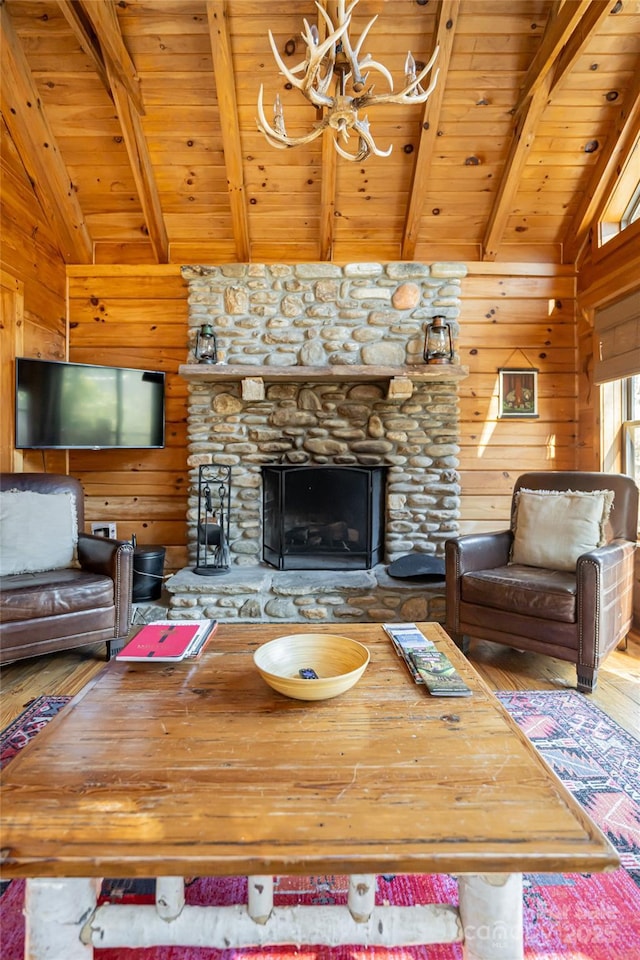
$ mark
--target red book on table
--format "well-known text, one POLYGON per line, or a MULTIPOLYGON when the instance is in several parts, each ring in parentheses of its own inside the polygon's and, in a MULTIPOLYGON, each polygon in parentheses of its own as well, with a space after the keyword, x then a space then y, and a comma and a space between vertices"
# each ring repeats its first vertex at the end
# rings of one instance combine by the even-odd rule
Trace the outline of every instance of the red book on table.
POLYGON ((208 620, 200 621, 160 621, 144 625, 137 633, 115 657, 119 660, 143 661, 147 660, 166 661, 178 661, 184 659, 194 645, 212 631, 215 621, 208 620))

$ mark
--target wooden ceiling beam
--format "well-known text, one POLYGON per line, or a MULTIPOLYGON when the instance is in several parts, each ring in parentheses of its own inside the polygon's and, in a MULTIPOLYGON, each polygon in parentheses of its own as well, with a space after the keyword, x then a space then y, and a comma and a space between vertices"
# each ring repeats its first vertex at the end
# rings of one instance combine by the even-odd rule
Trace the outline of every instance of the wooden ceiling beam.
POLYGON ((591 228, 596 226, 611 196, 619 178, 640 134, 640 60, 638 60, 633 76, 632 86, 625 92, 624 100, 617 111, 611 128, 608 133, 606 146, 602 150, 567 234, 568 239, 564 246, 563 261, 571 263, 576 261, 588 239, 591 228))
POLYGON ((338 155, 334 147, 334 132, 329 127, 322 135, 321 186, 319 235, 319 255, 321 261, 330 261, 333 256, 335 225, 336 184, 337 170, 337 159, 338 155))
MULTIPOLYGON (((592 5, 591 0, 580 0, 580 2, 564 3, 557 16, 549 21, 549 25, 525 76, 515 110, 516 116, 529 99, 534 95, 554 65, 563 48, 584 16, 592 5)), ((599 1, 593 5, 599 7, 604 6, 606 13, 610 7, 610 2, 601 3, 599 1)))
POLYGON ((207 0, 207 13, 220 119, 220 123, 236 253, 239 262, 251 262, 251 251, 243 163, 231 47, 228 20, 228 6, 225 0, 207 0))
MULTIPOLYGON (((507 222, 512 210, 522 174, 542 116, 552 90, 556 90, 562 77, 566 76, 581 54, 590 38, 608 12, 599 0, 591 4, 595 15, 586 18, 591 8, 587 9, 564 45, 554 65, 549 59, 552 50, 556 49, 558 33, 565 34, 563 13, 572 20, 573 4, 564 4, 556 20, 548 23, 542 42, 543 47, 549 35, 547 55, 539 70, 540 80, 530 77, 527 82, 533 91, 516 114, 516 124, 509 152, 496 197, 486 226, 482 247, 482 259, 495 260, 507 222), (563 26, 555 27, 560 22, 563 26)), ((585 5, 580 1, 581 8, 585 5)))
POLYGON ((142 210, 149 238, 157 263, 169 263, 169 242, 159 194, 149 153, 140 118, 127 90, 116 75, 111 73, 109 64, 107 70, 117 112, 130 164, 142 210))
POLYGON ((487 222, 482 247, 482 260, 496 260, 499 246, 503 236, 507 221, 513 208, 515 198, 541 116, 546 106, 552 79, 551 73, 547 73, 546 77, 529 99, 516 124, 506 162, 491 212, 487 222))
POLYGON ((99 78, 111 99, 113 99, 104 59, 97 39, 85 17, 83 9, 71 0, 58 0, 58 6, 82 48, 91 60, 99 78))
MULTIPOLYGON (((335 132, 329 127, 322 136, 320 207, 319 240, 319 256, 321 261, 330 261, 333 257, 335 237, 335 215, 337 180, 337 161, 338 155, 334 145, 335 132)), ((318 16, 318 28, 321 41, 325 39, 328 33, 328 27, 323 18, 318 16)), ((328 0, 319 0, 319 6, 326 11, 328 6, 328 0)))
POLYGON ((571 37, 565 45, 558 58, 553 77, 552 94, 571 69, 583 51, 586 44, 597 31, 610 14, 613 6, 610 0, 595 0, 577 25, 571 37))
POLYGON ((432 160, 439 129, 442 106, 450 64, 460 4, 460 0, 442 0, 437 7, 433 46, 440 46, 436 66, 439 70, 438 81, 434 90, 426 102, 420 127, 420 136, 413 171, 402 241, 402 259, 414 260, 420 222, 431 171, 432 160))
POLYGON ((3 74, 0 97, 3 116, 39 203, 60 244, 60 251, 65 262, 82 264, 93 263, 93 245, 77 196, 75 187, 66 168, 47 118, 23 50, 4 2, 0 6, 0 56, 3 74))
POLYGON ((145 110, 140 90, 140 83, 135 66, 124 44, 115 8, 112 0, 84 0, 83 9, 93 28, 105 60, 109 65, 111 73, 117 77, 140 116, 144 116, 145 110))
MULTIPOLYGON (((102 64, 108 91, 114 102, 145 223, 145 228, 157 262, 166 264, 169 260, 169 242, 158 190, 146 140, 140 118, 145 112, 140 92, 136 70, 125 47, 115 9, 111 0, 92 1, 82 8, 98 39, 99 51, 92 43, 92 58, 95 54, 102 64)), ((91 44, 91 38, 80 16, 74 16, 71 20, 67 17, 79 41, 86 51, 85 42, 91 44)))

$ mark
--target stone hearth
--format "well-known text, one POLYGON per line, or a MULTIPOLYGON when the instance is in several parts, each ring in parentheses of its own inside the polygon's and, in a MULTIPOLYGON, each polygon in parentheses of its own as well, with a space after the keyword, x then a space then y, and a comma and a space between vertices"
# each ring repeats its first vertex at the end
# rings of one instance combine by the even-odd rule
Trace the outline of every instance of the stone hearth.
POLYGON ((389 577, 385 563, 366 571, 278 571, 265 564, 253 567, 233 568, 227 573, 214 578, 204 578, 195 574, 188 568, 177 573, 165 583, 170 599, 171 616, 186 619, 214 618, 224 622, 288 622, 321 623, 407 621, 411 622, 435 620, 443 623, 445 614, 444 581, 434 584, 417 580, 400 580, 389 577))

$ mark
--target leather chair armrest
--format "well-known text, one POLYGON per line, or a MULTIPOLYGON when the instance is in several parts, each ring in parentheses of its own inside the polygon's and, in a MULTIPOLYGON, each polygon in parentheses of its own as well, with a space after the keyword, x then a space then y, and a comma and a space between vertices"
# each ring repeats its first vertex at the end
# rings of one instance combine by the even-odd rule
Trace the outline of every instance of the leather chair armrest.
POLYGON ((467 572, 474 570, 489 569, 507 565, 513 537, 511 529, 483 534, 471 534, 447 541, 445 546, 447 573, 447 577, 457 578, 467 572))
POLYGON ((114 583, 114 593, 116 610, 115 621, 115 638, 127 636, 132 621, 132 600, 134 548, 131 542, 115 540, 83 533, 79 533, 77 549, 79 563, 82 569, 111 577, 114 583))
POLYGON ((634 557, 635 551, 637 546, 635 542, 624 539, 615 539, 602 546, 595 549, 579 557, 577 563, 577 569, 584 562, 594 559, 605 569, 613 567, 622 560, 634 557))
POLYGON ((468 639, 464 637, 460 629, 460 585, 462 576, 467 572, 474 570, 488 569, 507 565, 513 537, 511 529, 483 534, 472 534, 447 540, 445 546, 446 582, 446 628, 460 649, 467 651, 468 639))
POLYGON ((630 628, 632 617, 632 587, 634 576, 634 557, 636 546, 635 542, 617 539, 579 557, 576 568, 577 586, 577 598, 580 626, 580 663, 597 667, 601 659, 622 640, 630 628))
POLYGON ((78 537, 77 551, 80 567, 95 573, 106 575, 115 580, 120 567, 120 574, 125 573, 128 566, 133 571, 133 545, 128 541, 115 540, 84 533, 80 533, 78 537))

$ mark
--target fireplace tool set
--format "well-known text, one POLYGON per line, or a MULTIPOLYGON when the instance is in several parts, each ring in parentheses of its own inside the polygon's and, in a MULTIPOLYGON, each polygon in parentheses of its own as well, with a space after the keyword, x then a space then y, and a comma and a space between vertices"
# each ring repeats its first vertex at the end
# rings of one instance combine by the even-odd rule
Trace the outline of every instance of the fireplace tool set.
POLYGON ((222 465, 200 465, 199 469, 198 484, 197 523, 197 541, 196 564, 193 571, 197 575, 210 576, 227 573, 230 567, 229 528, 231 467, 222 465))

